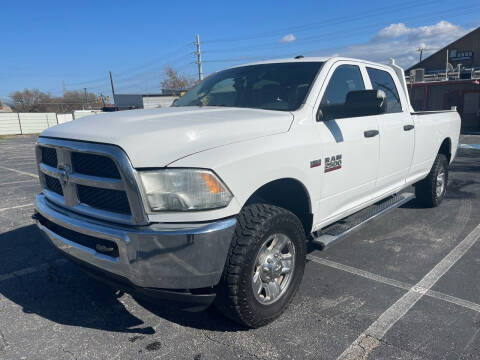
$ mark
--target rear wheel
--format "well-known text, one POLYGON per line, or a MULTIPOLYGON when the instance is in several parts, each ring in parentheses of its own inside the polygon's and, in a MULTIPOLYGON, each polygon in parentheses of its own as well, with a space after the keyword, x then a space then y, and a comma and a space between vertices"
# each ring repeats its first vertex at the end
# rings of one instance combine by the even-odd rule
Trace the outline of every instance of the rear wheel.
POLYGON ((448 160, 444 154, 438 154, 436 158, 429 174, 426 178, 419 182, 415 186, 415 194, 417 198, 424 206, 433 207, 440 205, 444 198, 446 193, 448 180, 448 160))
POLYGON ((245 207, 239 215, 236 229, 222 278, 218 288, 215 304, 222 313, 231 319, 247 327, 259 327, 267 324, 280 316, 291 301, 299 286, 304 272, 306 253, 306 245, 305 232, 299 219, 288 210, 268 204, 253 204, 245 207))

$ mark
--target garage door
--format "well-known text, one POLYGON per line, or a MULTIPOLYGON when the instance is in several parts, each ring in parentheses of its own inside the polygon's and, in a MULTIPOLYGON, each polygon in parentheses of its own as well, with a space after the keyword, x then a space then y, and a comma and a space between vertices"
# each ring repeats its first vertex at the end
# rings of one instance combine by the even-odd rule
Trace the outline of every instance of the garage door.
POLYGON ((464 101, 463 118, 462 127, 472 129, 480 129, 480 92, 470 92, 464 94, 464 101))

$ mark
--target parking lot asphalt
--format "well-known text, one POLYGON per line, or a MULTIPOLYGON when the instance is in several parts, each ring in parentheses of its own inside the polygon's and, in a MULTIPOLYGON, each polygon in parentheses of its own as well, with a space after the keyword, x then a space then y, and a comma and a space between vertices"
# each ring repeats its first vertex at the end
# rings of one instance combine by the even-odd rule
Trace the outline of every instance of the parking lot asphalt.
MULTIPOLYGON (((324 251, 312 247, 301 287, 292 304, 282 317, 265 328, 246 330, 225 319, 212 309, 195 313, 182 311, 173 304, 164 303, 152 304, 114 290, 90 278, 63 257, 41 237, 32 220, 34 196, 39 190, 33 147, 35 137, 0 138, 0 359, 280 359, 480 359, 480 200, 480 149, 461 148, 451 168, 447 197, 439 208, 424 209, 414 200, 376 220, 324 251)), ((462 144, 480 144, 480 136, 462 137, 462 144)))

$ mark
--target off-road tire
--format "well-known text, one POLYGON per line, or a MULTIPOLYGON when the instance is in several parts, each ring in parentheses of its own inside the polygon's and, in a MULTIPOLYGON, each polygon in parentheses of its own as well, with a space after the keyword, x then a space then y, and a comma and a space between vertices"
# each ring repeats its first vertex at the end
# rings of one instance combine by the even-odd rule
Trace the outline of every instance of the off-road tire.
POLYGON ((304 228, 297 216, 285 209, 267 204, 258 203, 245 206, 237 217, 237 224, 222 277, 217 289, 215 305, 219 311, 232 320, 244 326, 251 328, 256 328, 266 325, 280 316, 288 306, 296 293, 304 273, 306 254, 306 240, 304 228), (291 280, 284 294, 275 302, 269 305, 265 305, 256 300, 252 288, 252 278, 257 252, 270 235, 280 232, 289 236, 295 247, 295 264, 291 280))
POLYGON ((427 177, 416 184, 415 185, 415 194, 418 202, 424 206, 429 207, 436 207, 440 205, 444 198, 446 193, 448 181, 448 160, 444 154, 438 154, 429 173, 427 177), (445 175, 445 183, 443 191, 440 195, 437 195, 437 176, 443 168, 445 175))

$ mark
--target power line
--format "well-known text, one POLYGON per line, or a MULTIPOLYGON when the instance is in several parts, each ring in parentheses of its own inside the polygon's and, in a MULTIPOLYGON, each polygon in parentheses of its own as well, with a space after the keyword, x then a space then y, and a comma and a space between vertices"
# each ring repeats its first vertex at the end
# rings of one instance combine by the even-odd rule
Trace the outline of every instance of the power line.
POLYGON ((178 61, 186 57, 187 56, 191 56, 190 52, 187 54, 183 54, 179 56, 169 59, 169 60, 159 64, 154 68, 141 72, 140 73, 131 75, 127 77, 116 76, 116 82, 128 82, 132 80, 136 79, 140 76, 145 76, 143 75, 149 74, 157 70, 163 70, 165 66, 172 63, 174 64, 178 61))
MULTIPOLYGON (((352 28, 347 30, 337 31, 309 37, 297 41, 289 46, 290 55, 294 50, 305 45, 306 44, 319 41, 319 40, 333 38, 338 39, 348 37, 353 34, 357 34, 373 28, 377 28, 386 24, 383 22, 381 23, 370 24, 365 26, 352 28)), ((405 20, 409 20, 419 18, 425 19, 429 16, 436 15, 448 14, 452 17, 460 16, 467 12, 470 12, 474 9, 480 9, 479 5, 474 5, 469 7, 460 9, 456 8, 452 8, 434 13, 431 12, 414 16, 410 16, 405 20)), ((247 49, 247 53, 258 52, 258 50, 279 49, 285 50, 285 46, 272 44, 260 44, 260 45, 253 47, 252 46, 226 49, 222 52, 232 52, 236 50, 240 50, 247 49)), ((207 58, 203 62, 227 62, 228 59, 213 59, 211 60, 207 58)), ((323 51, 330 48, 322 48, 320 49, 316 49, 315 52, 323 51)), ((274 57, 280 55, 269 54, 268 57, 274 57)), ((248 60, 253 58, 242 58, 248 60)), ((262 58, 259 55, 259 57, 258 57, 252 59, 262 58)), ((209 53, 208 49, 205 53, 209 53)))
MULTIPOLYGON (((168 52, 160 57, 157 57, 142 65, 138 65, 116 73, 116 78, 121 78, 125 76, 125 75, 130 76, 131 74, 142 70, 156 64, 160 61, 165 61, 165 58, 176 54, 186 48, 186 46, 190 46, 190 44, 184 44, 173 51, 168 52)), ((77 86, 108 81, 108 76, 98 78, 79 82, 71 83, 66 83, 67 86, 77 86)))
POLYGON ((252 34, 245 36, 213 39, 204 41, 205 44, 210 43, 228 42, 239 41, 244 41, 262 38, 266 38, 275 36, 289 32, 294 31, 298 32, 330 26, 333 24, 337 25, 343 23, 350 22, 385 14, 403 9, 408 9, 411 11, 410 5, 415 5, 416 8, 427 5, 434 4, 438 4, 439 0, 417 1, 413 0, 391 6, 387 6, 382 8, 378 8, 373 11, 366 11, 362 13, 351 16, 342 16, 318 22, 294 26, 260 33, 252 34))

